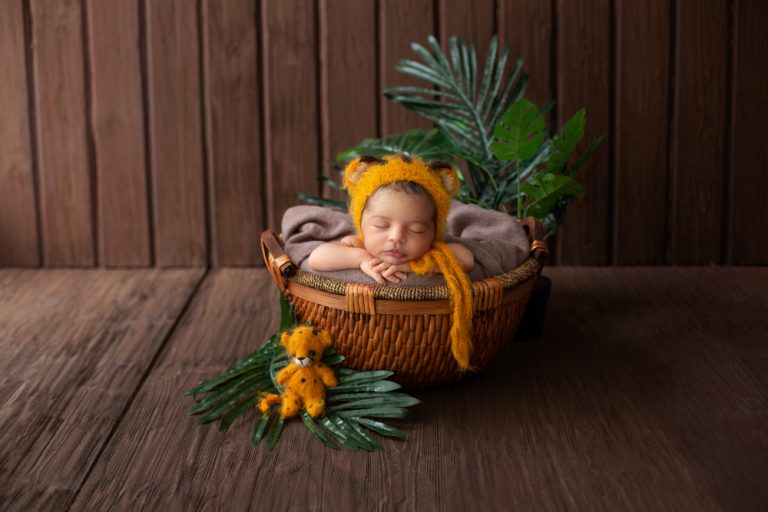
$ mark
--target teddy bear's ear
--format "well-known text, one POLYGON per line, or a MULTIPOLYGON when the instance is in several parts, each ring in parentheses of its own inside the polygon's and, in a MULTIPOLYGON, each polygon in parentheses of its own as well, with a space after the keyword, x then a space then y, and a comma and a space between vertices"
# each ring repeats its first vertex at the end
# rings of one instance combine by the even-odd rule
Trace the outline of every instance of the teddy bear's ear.
POLYGON ((332 342, 329 331, 323 329, 319 331, 319 336, 318 336, 324 348, 329 348, 332 344, 332 342))
POLYGON ((288 345, 290 339, 294 332, 292 328, 288 330, 283 332, 281 336, 281 342, 283 345, 287 347, 287 343, 288 345))
POLYGON ((356 184, 364 173, 370 166, 383 164, 387 162, 380 158, 368 155, 363 155, 351 161, 345 169, 344 176, 344 187, 348 189, 356 184))

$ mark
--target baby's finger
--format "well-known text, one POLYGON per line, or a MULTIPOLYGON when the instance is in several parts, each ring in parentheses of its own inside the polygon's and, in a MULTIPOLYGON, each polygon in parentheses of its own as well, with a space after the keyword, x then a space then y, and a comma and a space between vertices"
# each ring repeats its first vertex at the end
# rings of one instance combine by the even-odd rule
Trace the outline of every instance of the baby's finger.
POLYGON ((380 273, 374 272, 373 273, 369 275, 375 280, 377 284, 384 286, 387 284, 386 280, 382 277, 380 273))
POLYGON ((400 279, 393 275, 384 275, 384 278, 388 281, 394 284, 398 284, 400 281, 400 279))
POLYGON ((393 275, 397 272, 397 270, 396 266, 392 265, 382 272, 382 276, 387 277, 393 275))
POLYGON ((400 279, 401 280, 402 280, 406 279, 408 274, 405 272, 397 271, 394 275, 400 279))

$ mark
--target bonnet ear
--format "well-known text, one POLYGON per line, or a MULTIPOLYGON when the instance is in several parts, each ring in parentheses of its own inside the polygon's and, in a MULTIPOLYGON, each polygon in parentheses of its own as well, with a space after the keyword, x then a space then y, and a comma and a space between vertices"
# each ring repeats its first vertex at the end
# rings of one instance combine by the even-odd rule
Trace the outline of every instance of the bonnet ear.
POLYGON ((345 169, 344 174, 344 187, 348 189, 357 183, 364 172, 372 165, 386 163, 386 161, 377 157, 367 155, 363 155, 352 160, 345 169))
POLYGON ((442 181, 443 186, 450 196, 452 196, 459 192, 459 182, 458 175, 454 168, 449 163, 442 161, 438 161, 432 160, 427 164, 430 169, 435 172, 438 173, 442 181))

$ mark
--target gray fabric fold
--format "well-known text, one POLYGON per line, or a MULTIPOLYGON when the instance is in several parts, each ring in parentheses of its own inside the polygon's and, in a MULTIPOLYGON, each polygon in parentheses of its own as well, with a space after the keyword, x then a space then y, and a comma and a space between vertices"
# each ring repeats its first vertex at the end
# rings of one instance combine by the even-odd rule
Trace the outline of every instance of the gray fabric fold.
MULTIPOLYGON (((485 209, 479 206, 453 201, 445 226, 445 242, 460 242, 474 254, 475 264, 469 276, 473 281, 501 274, 512 270, 524 261, 528 254, 528 242, 524 231, 514 218, 504 213, 485 209)), ((373 280, 357 269, 329 272, 316 272, 306 264, 310 253, 322 243, 339 240, 345 236, 355 234, 355 227, 352 218, 348 213, 324 207, 303 205, 290 208, 283 214, 282 233, 286 253, 294 263, 304 270, 329 277, 350 282, 373 283, 373 280)), ((397 286, 420 286, 444 283, 440 275, 425 276, 410 274, 408 278, 397 286)))

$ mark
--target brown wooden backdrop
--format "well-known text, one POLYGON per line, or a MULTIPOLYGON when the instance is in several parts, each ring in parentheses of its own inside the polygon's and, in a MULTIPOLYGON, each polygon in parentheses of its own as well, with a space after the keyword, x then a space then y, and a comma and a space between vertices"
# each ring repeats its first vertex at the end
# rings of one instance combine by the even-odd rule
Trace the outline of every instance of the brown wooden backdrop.
POLYGON ((588 139, 607 132, 607 141, 580 175, 587 193, 573 208, 555 243, 556 264, 768 264, 768 216, 764 205, 768 194, 768 146, 764 127, 768 112, 768 3, 755 0, 297 0, 4 0, 0 1, 0 245, 0 266, 153 266, 259 265, 258 234, 266 226, 275 227, 297 192, 320 192, 316 176, 335 153, 364 139, 427 125, 381 97, 383 87, 408 83, 393 67, 400 59, 414 57, 408 45, 434 33, 444 42, 451 33, 473 39, 483 51, 494 32, 526 58, 531 83, 528 96, 539 103, 556 98, 555 118, 561 123, 583 105, 588 109, 588 139))

